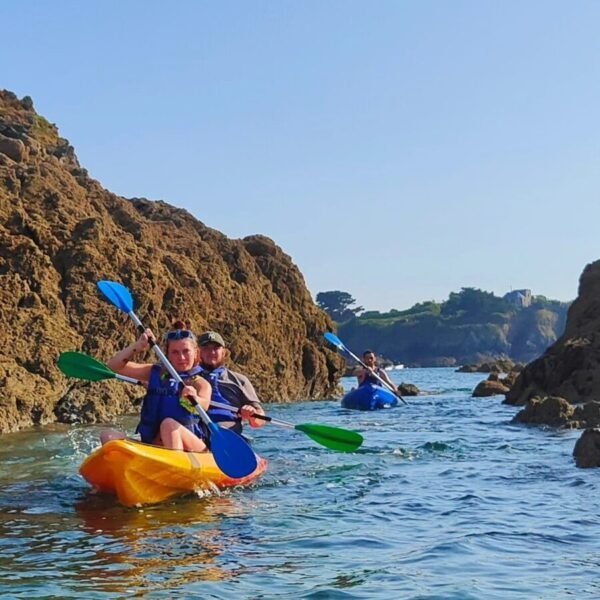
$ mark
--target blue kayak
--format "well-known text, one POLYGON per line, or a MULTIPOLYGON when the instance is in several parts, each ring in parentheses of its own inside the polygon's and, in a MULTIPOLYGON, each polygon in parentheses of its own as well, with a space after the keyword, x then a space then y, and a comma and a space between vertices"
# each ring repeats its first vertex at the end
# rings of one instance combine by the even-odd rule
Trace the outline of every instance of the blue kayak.
POLYGON ((399 402, 397 396, 385 388, 371 384, 365 384, 351 391, 344 396, 341 402, 341 407, 356 410, 375 410, 396 407, 399 402))

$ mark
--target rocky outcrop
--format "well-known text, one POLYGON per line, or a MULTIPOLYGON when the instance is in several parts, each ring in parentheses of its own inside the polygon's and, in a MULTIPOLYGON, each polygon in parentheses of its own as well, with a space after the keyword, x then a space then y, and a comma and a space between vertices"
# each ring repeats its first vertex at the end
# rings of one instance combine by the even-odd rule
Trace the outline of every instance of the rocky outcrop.
POLYGON ((523 409, 513 418, 512 422, 569 429, 581 429, 600 426, 600 402, 592 401, 582 404, 573 406, 566 399, 554 396, 536 397, 529 400, 523 409))
POLYGON ((526 407, 522 410, 513 418, 513 422, 534 425, 545 425, 560 428, 566 428, 571 421, 575 411, 573 407, 563 398, 555 396, 541 398, 533 398, 527 403, 526 407))
POLYGON ((482 373, 508 373, 519 372, 523 369, 523 365, 520 363, 515 363, 509 359, 500 359, 500 360, 475 364, 470 364, 464 365, 455 370, 456 372, 467 373, 481 372, 482 373))
POLYGON ((594 429, 587 429, 582 435, 576 443, 573 452, 574 459, 577 467, 582 468, 587 468, 600 467, 600 430, 594 429))
POLYGON ((472 394, 473 397, 487 397, 497 395, 506 394, 510 388, 503 383, 503 381, 497 378, 489 379, 480 382, 475 388, 472 394))
POLYGON ((526 366, 517 378, 507 395, 505 402, 512 405, 524 405, 523 409, 514 417, 513 422, 562 428, 586 429, 576 444, 573 453, 576 465, 585 468, 600 466, 600 432, 596 428, 600 427, 600 260, 586 266, 580 278, 578 296, 569 309, 564 333, 544 354, 526 366))
POLYGON ((3 154, 15 162, 21 162, 25 158, 26 152, 26 145, 20 140, 11 138, 0 134, 0 154, 3 154))
POLYGON ((506 398, 506 404, 523 405, 532 397, 559 396, 574 404, 579 404, 595 399, 600 400, 600 260, 586 266, 580 278, 578 296, 569 309, 564 333, 543 355, 526 366, 519 376, 506 398))
POLYGON ((416 385, 410 383, 400 383, 397 387, 399 393, 403 396, 417 396, 421 393, 419 389, 416 385))
POLYGON ((103 361, 137 336, 133 324, 98 295, 95 285, 100 278, 123 282, 133 293, 139 318, 159 333, 176 317, 189 319, 197 331, 210 328, 220 331, 230 345, 232 366, 249 375, 264 401, 285 401, 332 397, 343 369, 343 360, 325 346, 322 335, 333 323, 314 303, 294 262, 270 238, 255 236, 233 241, 181 210, 167 204, 141 198, 125 199, 107 191, 81 168, 70 143, 59 136, 56 127, 34 112, 30 98, 20 100, 11 92, 0 92, 0 343, 3 350, 0 360, 0 432, 56 421, 104 421, 117 414, 135 411, 139 390, 114 382, 88 384, 65 379, 56 367, 56 358, 64 350, 82 350, 103 361))
MULTIPOLYGON (((475 388, 472 394, 472 397, 485 397, 497 395, 507 394, 510 390, 515 381, 518 376, 518 370, 512 370, 505 375, 501 377, 499 371, 493 370, 486 380, 480 382, 475 388)), ((512 369, 517 369, 521 367, 516 366, 512 369)))

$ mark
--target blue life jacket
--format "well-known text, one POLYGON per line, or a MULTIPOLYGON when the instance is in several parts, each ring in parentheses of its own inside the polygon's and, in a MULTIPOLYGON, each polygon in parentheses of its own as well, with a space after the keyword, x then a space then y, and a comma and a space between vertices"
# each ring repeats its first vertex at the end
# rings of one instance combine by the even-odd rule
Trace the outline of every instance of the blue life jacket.
POLYGON ((236 424, 229 429, 241 433, 242 430, 241 419, 238 415, 237 410, 239 407, 224 396, 219 387, 219 376, 226 371, 226 367, 219 367, 211 371, 204 369, 201 374, 211 385, 212 389, 211 400, 217 402, 228 405, 232 407, 231 411, 221 408, 211 406, 207 412, 212 421, 216 423, 223 422, 233 422, 236 424))
MULTIPOLYGON (((359 387, 365 385, 371 384, 376 386, 383 387, 383 385, 379 379, 376 378, 374 374, 369 372, 368 374, 360 385, 359 387)), ((376 371, 379 376, 379 370, 380 368, 378 367, 376 371)))
MULTIPOLYGON (((206 434, 198 421, 198 416, 191 413, 179 404, 181 387, 179 383, 167 374, 163 378, 161 365, 152 365, 146 396, 143 400, 140 419, 136 432, 140 434, 142 442, 153 443, 159 432, 161 422, 165 419, 170 417, 178 422, 202 439, 206 439, 206 434)), ((179 373, 183 380, 201 373, 201 367, 195 367, 188 372, 179 373)))

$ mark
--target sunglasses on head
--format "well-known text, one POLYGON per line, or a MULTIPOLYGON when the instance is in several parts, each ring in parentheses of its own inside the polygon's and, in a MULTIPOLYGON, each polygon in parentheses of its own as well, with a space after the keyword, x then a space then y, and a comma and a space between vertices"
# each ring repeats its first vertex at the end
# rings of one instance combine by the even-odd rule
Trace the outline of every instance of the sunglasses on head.
POLYGON ((179 340, 184 339, 195 339, 195 335, 192 331, 188 330, 176 329, 178 330, 169 331, 165 336, 167 341, 179 340))

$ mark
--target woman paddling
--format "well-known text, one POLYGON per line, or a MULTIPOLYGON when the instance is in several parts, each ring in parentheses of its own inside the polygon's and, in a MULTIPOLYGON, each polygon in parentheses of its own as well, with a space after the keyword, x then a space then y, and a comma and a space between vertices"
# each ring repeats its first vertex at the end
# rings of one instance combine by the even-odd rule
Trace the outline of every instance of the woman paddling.
MULTIPOLYGON (((149 339, 155 339, 151 330, 147 329, 136 341, 114 355, 106 364, 115 372, 144 382, 148 390, 142 404, 141 419, 136 430, 140 435, 142 442, 163 446, 171 449, 201 452, 206 450, 206 434, 196 415, 182 405, 182 398, 188 399, 192 404, 196 402, 206 411, 209 406, 211 394, 211 385, 198 375, 202 369, 197 366, 198 358, 198 346, 196 337, 182 321, 177 321, 163 338, 166 345, 166 356, 175 369, 179 373, 186 385, 181 390, 179 385, 160 364, 142 363, 132 362, 134 355, 149 350, 149 339)), ((121 434, 112 431, 103 433, 101 437, 102 443, 110 440, 125 437, 121 434)))

